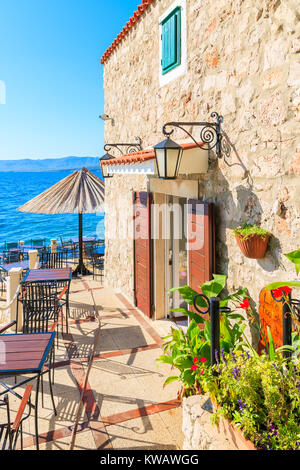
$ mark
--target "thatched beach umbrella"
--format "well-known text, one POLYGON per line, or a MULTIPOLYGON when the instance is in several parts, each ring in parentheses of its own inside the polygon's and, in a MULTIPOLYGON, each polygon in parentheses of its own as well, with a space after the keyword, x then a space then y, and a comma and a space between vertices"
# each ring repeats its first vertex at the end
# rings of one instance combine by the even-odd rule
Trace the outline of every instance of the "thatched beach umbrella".
POLYGON ((79 213, 79 264, 74 274, 78 274, 85 275, 89 273, 83 262, 83 247, 82 224, 82 215, 99 212, 104 210, 103 206, 105 193, 103 181, 85 168, 80 171, 77 171, 56 184, 18 209, 19 212, 42 214, 54 214, 79 213))

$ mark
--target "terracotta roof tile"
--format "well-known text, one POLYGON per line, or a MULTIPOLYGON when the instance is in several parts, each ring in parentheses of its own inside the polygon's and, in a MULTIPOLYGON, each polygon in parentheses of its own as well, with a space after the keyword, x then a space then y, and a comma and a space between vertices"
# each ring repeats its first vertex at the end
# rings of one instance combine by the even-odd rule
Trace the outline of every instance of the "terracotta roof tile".
POLYGON ((114 50, 117 46, 126 36, 130 30, 140 19, 146 11, 148 8, 155 0, 143 0, 142 4, 138 6, 138 8, 134 13, 133 15, 124 27, 121 33, 118 34, 116 39, 115 39, 110 47, 106 50, 101 59, 101 64, 104 64, 114 50))
MULTIPOLYGON (((155 154, 154 149, 146 149, 148 150, 143 150, 139 152, 124 155, 113 160, 103 160, 100 164, 108 166, 117 165, 122 165, 131 164, 142 163, 146 161, 155 159, 155 154)), ((186 150, 188 150, 196 147, 196 143, 185 143, 180 145, 186 150)), ((203 145, 203 144, 199 142, 199 145, 203 145)))

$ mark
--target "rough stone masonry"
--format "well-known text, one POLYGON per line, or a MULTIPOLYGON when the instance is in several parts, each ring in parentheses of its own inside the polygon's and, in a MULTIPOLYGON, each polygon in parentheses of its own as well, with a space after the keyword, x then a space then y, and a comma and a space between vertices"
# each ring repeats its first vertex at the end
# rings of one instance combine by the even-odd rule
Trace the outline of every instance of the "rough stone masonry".
MULTIPOLYGON (((159 87, 159 17, 172 4, 173 0, 156 0, 148 9, 142 18, 116 48, 104 65, 105 112, 115 118, 115 126, 106 123, 105 136, 107 142, 130 141, 138 135, 142 138, 144 149, 162 140, 162 125, 170 120, 209 121, 211 112, 215 111, 224 116, 224 130, 230 154, 219 162, 211 155, 209 173, 191 177, 199 179, 200 196, 217 204, 217 273, 229 274, 229 290, 247 286, 256 303, 261 289, 269 282, 294 278, 294 269, 282 255, 300 247, 300 135, 300 8, 298 0, 220 0, 216 2, 209 0, 187 0, 187 72, 167 85, 159 87), (266 259, 259 261, 247 259, 241 254, 231 231, 244 221, 260 224, 273 233, 266 259)), ((109 284, 124 291, 127 295, 132 292, 133 272, 133 250, 131 239, 107 240, 106 271, 109 284)), ((147 176, 116 176, 107 182, 107 229, 117 222, 114 217, 123 217, 132 213, 132 191, 147 190, 147 176)), ((175 132, 174 140, 182 138, 182 134, 175 132)))

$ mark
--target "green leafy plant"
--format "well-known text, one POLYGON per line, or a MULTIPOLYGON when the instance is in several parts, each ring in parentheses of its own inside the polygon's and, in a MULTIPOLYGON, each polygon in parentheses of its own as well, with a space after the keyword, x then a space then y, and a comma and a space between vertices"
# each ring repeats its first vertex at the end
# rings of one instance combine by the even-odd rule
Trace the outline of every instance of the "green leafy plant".
MULTIPOLYGON (((183 385, 182 396, 188 396, 197 393, 202 393, 202 379, 210 365, 211 333, 211 325, 209 320, 205 320, 202 315, 185 309, 174 309, 173 311, 185 315, 190 318, 190 323, 186 333, 181 329, 177 329, 173 328, 170 335, 164 338, 165 342, 163 347, 164 353, 158 360, 158 362, 170 364, 171 366, 179 371, 179 376, 173 376, 166 379, 165 386, 178 379, 183 385)), ((220 322, 220 343, 222 348, 227 352, 234 348, 238 348, 239 343, 241 343, 243 334, 246 327, 245 318, 241 315, 230 311, 221 315, 220 322)), ((218 297, 224 289, 226 284, 227 276, 214 275, 214 279, 202 285, 201 290, 208 298, 213 297, 218 297)), ((189 287, 186 286, 174 289, 170 292, 178 291, 185 302, 192 307, 193 300, 198 293, 189 287)), ((239 298, 246 292, 243 289, 238 292, 225 298, 222 302, 222 306, 227 305, 230 300, 239 298)), ((200 297, 197 302, 200 308, 208 308, 204 299, 200 297)))
POLYGON ((242 226, 235 229, 233 231, 236 236, 240 236, 243 240, 247 240, 248 239, 254 235, 258 235, 262 238, 264 239, 271 234, 270 233, 270 232, 262 228, 257 226, 256 224, 252 225, 250 225, 245 222, 242 226))
POLYGON ((300 450, 300 364, 284 360, 278 351, 273 350, 272 357, 264 355, 259 356, 248 351, 226 354, 222 350, 222 359, 218 365, 213 368, 218 374, 217 380, 211 368, 206 374, 203 380, 203 389, 212 396, 217 407, 213 418, 216 423, 220 415, 228 419, 241 429, 245 437, 251 440, 258 448, 272 450, 300 450))
MULTIPOLYGON (((290 287, 300 287, 300 281, 285 281, 281 282, 277 282, 269 284, 266 288, 266 290, 272 290, 287 286, 290 287)), ((294 264, 297 275, 299 275, 300 269, 300 249, 297 250, 292 252, 284 255, 287 259, 288 259, 294 264)))

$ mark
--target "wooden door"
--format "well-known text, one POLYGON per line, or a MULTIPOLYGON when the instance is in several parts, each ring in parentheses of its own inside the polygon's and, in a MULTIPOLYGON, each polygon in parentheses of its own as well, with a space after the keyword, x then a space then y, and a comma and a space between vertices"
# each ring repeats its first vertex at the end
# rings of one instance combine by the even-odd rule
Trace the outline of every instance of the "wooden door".
POLYGON ((214 204, 205 202, 198 200, 188 200, 188 252, 189 274, 189 286, 197 292, 201 294, 201 287, 203 283, 210 281, 215 273, 215 223, 214 204))
POLYGON ((153 297, 152 280, 152 250, 151 227, 151 193, 141 192, 139 193, 134 193, 133 201, 134 219, 134 280, 135 302, 136 306, 147 316, 151 319, 152 313, 152 301, 153 297))

